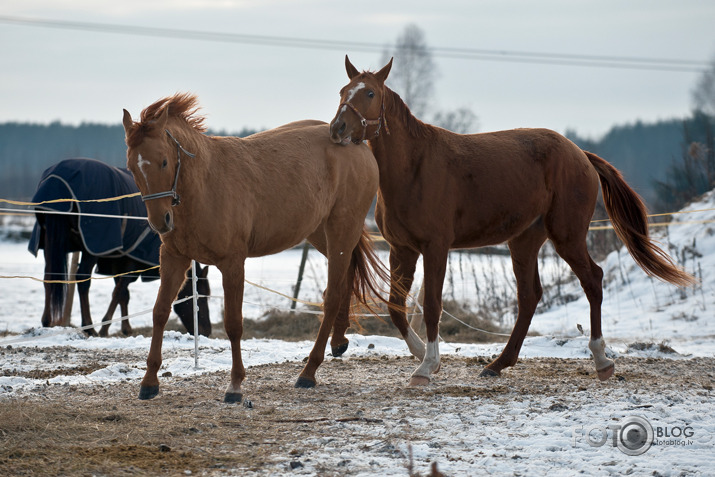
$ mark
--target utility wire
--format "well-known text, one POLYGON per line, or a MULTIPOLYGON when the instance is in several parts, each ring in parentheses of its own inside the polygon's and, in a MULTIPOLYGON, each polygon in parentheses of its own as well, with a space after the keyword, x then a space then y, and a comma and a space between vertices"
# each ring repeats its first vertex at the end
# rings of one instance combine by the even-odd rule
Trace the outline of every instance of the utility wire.
MULTIPOLYGON (((0 23, 49 28, 130 35, 245 44, 311 49, 374 52, 384 52, 386 44, 370 42, 356 42, 289 37, 242 34, 115 24, 30 18, 0 15, 0 23)), ((556 53, 445 47, 427 47, 428 51, 438 57, 483 61, 494 61, 608 68, 650 70, 674 72, 703 72, 710 66, 708 62, 702 61, 678 59, 575 54, 564 54, 556 53)))

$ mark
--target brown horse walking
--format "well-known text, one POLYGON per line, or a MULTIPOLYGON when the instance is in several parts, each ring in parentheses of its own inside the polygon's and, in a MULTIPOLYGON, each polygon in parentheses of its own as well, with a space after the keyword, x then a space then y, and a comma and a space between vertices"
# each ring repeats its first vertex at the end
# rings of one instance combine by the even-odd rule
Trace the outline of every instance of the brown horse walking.
POLYGON ((346 57, 346 69, 350 82, 341 91, 341 104, 330 126, 331 139, 336 143, 346 145, 367 139, 378 162, 380 181, 376 217, 379 228, 390 245, 391 287, 390 300, 403 311, 390 310, 392 320, 404 337, 410 349, 422 362, 412 376, 411 385, 428 384, 431 374, 439 370, 438 334, 443 284, 449 250, 508 243, 517 284, 518 316, 509 340, 500 356, 482 371, 481 376, 498 376, 504 367, 514 366, 542 292, 538 270, 537 254, 546 239, 550 239, 559 255, 567 262, 578 278, 590 304, 591 335, 589 344, 600 380, 608 379, 614 373, 614 362, 606 357, 601 327, 602 271, 591 259, 586 246, 586 237, 597 199, 599 179, 608 213, 619 236, 635 260, 648 274, 679 286, 692 284, 692 277, 674 265, 666 254, 649 240, 645 205, 615 168, 596 155, 583 151, 565 137, 547 129, 520 129, 481 134, 461 135, 424 123, 414 117, 399 96, 385 85, 393 60, 376 73, 358 71, 346 57), (424 318, 427 330, 427 348, 409 327, 405 313, 405 298, 397 289, 410 290, 419 253, 424 258, 424 318))
POLYGON ((378 167, 367 146, 344 148, 330 142, 328 124, 317 121, 301 121, 245 138, 205 136, 202 117, 197 115, 197 98, 186 93, 160 100, 143 110, 139 122, 134 122, 125 109, 123 121, 128 148, 126 160, 146 203, 149 223, 162 237, 160 256, 161 282, 153 314, 153 331, 146 372, 141 384, 140 399, 150 399, 158 393, 162 338, 171 303, 180 287, 191 259, 216 266, 222 271, 225 300, 225 328, 231 344, 233 362, 230 382, 225 395, 225 402, 241 402, 241 384, 245 377, 240 348, 245 259, 280 252, 306 239, 328 258, 328 282, 325 296, 324 315, 314 347, 295 387, 311 387, 316 385, 315 372, 323 360, 328 338, 333 327, 332 348, 345 350, 345 336, 352 293, 365 304, 368 292, 376 293, 375 280, 379 265, 364 227, 364 220, 378 188, 378 167))

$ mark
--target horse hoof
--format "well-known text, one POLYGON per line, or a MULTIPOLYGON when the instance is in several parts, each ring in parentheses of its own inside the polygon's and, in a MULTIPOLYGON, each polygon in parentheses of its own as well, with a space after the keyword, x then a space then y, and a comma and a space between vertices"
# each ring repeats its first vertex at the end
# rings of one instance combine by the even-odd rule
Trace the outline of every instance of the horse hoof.
POLYGON ((96 331, 92 328, 90 328, 85 330, 84 331, 84 332, 87 336, 92 337, 98 337, 98 335, 96 331))
POLYGON ((140 386, 139 400, 148 400, 153 398, 157 396, 159 392, 159 385, 153 386, 140 386))
POLYGON ((610 378, 613 374, 615 369, 615 365, 611 365, 601 370, 597 370, 597 373, 599 380, 604 381, 610 378))
POLYGON ((295 388, 312 388, 316 386, 316 385, 315 381, 307 378, 301 377, 299 377, 295 384, 295 388))
POLYGON ((425 386, 429 385, 430 380, 428 377, 420 376, 412 376, 410 380, 409 387, 418 387, 425 386))
POLYGON ((224 398, 224 402, 227 403, 240 403, 242 400, 242 393, 238 392, 226 392, 224 398))
POLYGON ((499 377, 500 375, 499 373, 489 368, 484 368, 480 374, 479 377, 499 377))
POLYGON ((349 343, 345 343, 335 347, 331 347, 331 349, 333 357, 339 357, 343 355, 346 351, 348 349, 349 343))

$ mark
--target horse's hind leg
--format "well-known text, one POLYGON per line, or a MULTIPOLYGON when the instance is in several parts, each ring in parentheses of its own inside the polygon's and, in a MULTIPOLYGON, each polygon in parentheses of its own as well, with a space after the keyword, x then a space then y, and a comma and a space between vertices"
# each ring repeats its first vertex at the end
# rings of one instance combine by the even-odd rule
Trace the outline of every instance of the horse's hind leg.
MULTIPOLYGON (((334 357, 342 356, 347 350, 349 345, 349 341, 345 335, 347 330, 350 326, 349 318, 350 304, 350 299, 352 292, 351 286, 353 281, 354 273, 354 268, 350 267, 347 278, 348 298, 341 306, 336 317, 330 342, 331 346, 331 352, 334 357)), ((327 258, 327 242, 325 234, 325 229, 322 225, 312 234, 306 240, 327 258)))
POLYGON ((333 327, 330 344, 333 357, 341 357, 347 350, 349 345, 349 341, 345 335, 347 330, 350 326, 349 318, 350 314, 351 299, 353 290, 352 286, 355 273, 355 268, 352 262, 348 269, 346 280, 346 290, 343 294, 337 315, 333 327))
POLYGON ((527 333, 537 305, 542 295, 542 289, 538 269, 538 253, 546 238, 546 233, 540 220, 526 231, 508 243, 511 254, 512 265, 517 284, 518 313, 516 322, 508 341, 499 357, 491 363, 481 372, 480 376, 499 376, 503 368, 516 365, 520 350, 527 333))
POLYGON ((569 265, 578 278, 589 302, 590 308, 590 317, 591 333, 589 348, 592 352, 599 380, 605 380, 613 375, 616 363, 605 356, 605 342, 602 335, 601 320, 602 288, 602 281, 603 273, 601 268, 593 261, 588 253, 584 236, 583 240, 562 243, 554 242, 557 252, 569 265))
POLYGON ((123 277, 115 277, 114 279, 115 285, 110 303, 106 312, 102 320, 102 326, 99 333, 100 338, 108 336, 108 330, 110 327, 109 321, 111 321, 117 306, 124 297, 123 295, 122 288, 124 288, 124 292, 126 292, 126 285, 123 280, 123 277))
POLYGON ((328 339, 337 317, 347 300, 349 304, 350 297, 347 278, 349 274, 352 247, 347 249, 351 252, 345 252, 335 251, 336 247, 331 243, 328 254, 328 286, 325 294, 324 309, 324 317, 321 323, 315 343, 309 355, 308 360, 295 385, 298 388, 310 388, 316 385, 315 375, 318 367, 322 364, 328 339))
POLYGON ((243 323, 242 306, 244 291, 245 267, 245 255, 240 254, 228 263, 219 267, 222 273, 223 281, 225 310, 224 317, 224 326, 230 342, 232 358, 231 379, 224 396, 224 403, 240 403, 242 399, 241 385, 245 377, 245 368, 242 362, 241 349, 241 339, 243 331, 243 323))

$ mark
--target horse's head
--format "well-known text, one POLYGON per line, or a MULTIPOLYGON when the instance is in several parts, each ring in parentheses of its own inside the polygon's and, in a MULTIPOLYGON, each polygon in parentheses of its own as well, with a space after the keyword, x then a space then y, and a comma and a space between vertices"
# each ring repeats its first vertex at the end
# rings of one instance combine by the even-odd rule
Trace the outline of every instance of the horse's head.
POLYGON ((385 83, 392 66, 392 60, 378 72, 360 72, 352 65, 346 54, 345 63, 346 69, 350 82, 340 90, 341 102, 336 115, 330 124, 331 141, 345 145, 351 142, 358 143, 377 136, 383 127, 387 131, 387 126, 384 116, 384 105, 385 83))
POLYGON ((180 168, 181 154, 186 152, 166 128, 168 107, 155 119, 135 123, 128 111, 124 110, 123 124, 125 129, 127 147, 127 166, 133 175, 147 209, 149 224, 159 234, 169 233, 174 229, 173 206, 179 205, 179 196, 176 191, 180 168))

